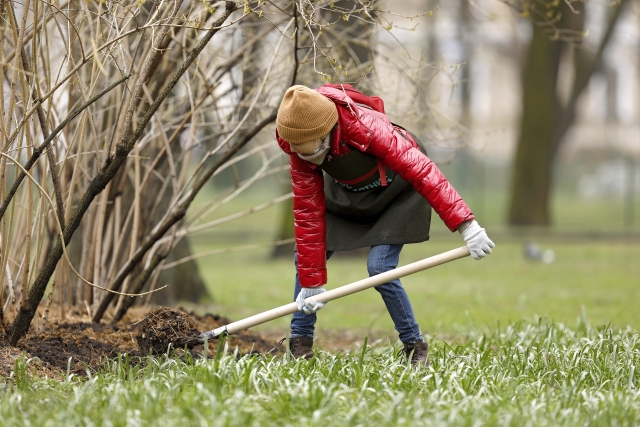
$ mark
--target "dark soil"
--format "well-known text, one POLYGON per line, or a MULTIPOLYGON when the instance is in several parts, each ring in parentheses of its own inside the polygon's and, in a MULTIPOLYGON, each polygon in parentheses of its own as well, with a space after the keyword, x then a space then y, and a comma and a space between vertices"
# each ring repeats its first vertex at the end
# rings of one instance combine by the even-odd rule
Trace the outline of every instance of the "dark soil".
POLYGON ((19 343, 19 347, 24 349, 34 356, 39 358, 53 367, 66 373, 68 367, 72 373, 85 375, 87 369, 94 371, 103 365, 105 357, 111 358, 115 357, 120 353, 127 353, 133 356, 139 355, 136 344, 133 339, 132 330, 122 329, 115 325, 109 325, 82 323, 64 323, 57 325, 53 325, 42 333, 34 334, 29 334, 19 343))
MULTIPOLYGON (((31 332, 20 341, 17 348, 7 345, 0 336, 0 377, 8 377, 15 368, 15 359, 26 352, 26 359, 34 358, 35 375, 41 376, 56 377, 52 372, 56 371, 64 376, 69 368, 70 372, 79 375, 86 375, 86 371, 94 372, 104 365, 105 358, 112 358, 125 353, 132 357, 149 355, 151 351, 156 355, 166 353, 170 342, 180 357, 185 343, 189 348, 193 343, 187 342, 203 332, 231 323, 229 319, 217 315, 209 314, 201 316, 175 309, 159 308, 151 310, 141 307, 133 307, 127 314, 124 319, 116 324, 102 324, 91 323, 88 314, 75 313, 68 316, 65 322, 54 321, 38 328, 42 332, 31 332)), ((245 330, 225 339, 224 345, 232 352, 237 350, 238 356, 253 353, 267 353, 275 346, 273 341, 245 330)), ((219 341, 213 340, 209 345, 207 354, 212 358, 218 348, 219 341)), ((202 344, 190 349, 195 356, 202 355, 204 348, 202 344)))
POLYGON ((142 354, 162 354, 168 351, 169 347, 178 348, 185 346, 192 348, 197 342, 197 337, 200 333, 195 322, 190 318, 188 314, 178 309, 160 307, 150 311, 144 321, 140 332, 137 337, 139 349, 142 354))
POLYGON ((52 370, 49 365, 34 357, 29 353, 8 344, 5 340, 0 337, 0 382, 4 381, 10 381, 9 379, 12 375, 15 381, 15 373, 16 361, 26 367, 25 371, 30 376, 36 376, 42 378, 61 379, 61 377, 52 370))

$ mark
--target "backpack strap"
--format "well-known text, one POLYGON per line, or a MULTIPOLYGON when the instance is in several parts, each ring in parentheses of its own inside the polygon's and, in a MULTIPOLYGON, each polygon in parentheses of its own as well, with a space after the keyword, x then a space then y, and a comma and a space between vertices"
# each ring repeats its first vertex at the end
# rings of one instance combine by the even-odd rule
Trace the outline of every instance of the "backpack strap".
POLYGON ((380 178, 380 183, 382 187, 386 187, 388 184, 386 176, 386 171, 385 167, 380 158, 377 158, 377 161, 380 178))
POLYGON ((356 103, 362 104, 367 106, 378 112, 385 113, 384 107, 384 103, 382 99, 376 96, 368 96, 352 87, 351 85, 347 84, 326 84, 322 87, 330 87, 335 89, 342 90, 356 103))

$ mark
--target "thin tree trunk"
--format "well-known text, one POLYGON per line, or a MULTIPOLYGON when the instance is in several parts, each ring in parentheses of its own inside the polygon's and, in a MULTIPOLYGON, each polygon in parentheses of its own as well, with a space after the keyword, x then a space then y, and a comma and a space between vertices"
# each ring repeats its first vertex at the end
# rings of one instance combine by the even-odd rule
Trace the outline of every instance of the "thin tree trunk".
POLYGON ((523 76, 523 108, 520 129, 520 134, 513 167, 511 191, 511 204, 509 212, 509 224, 514 225, 547 225, 549 221, 549 191, 551 184, 553 140, 559 108, 556 90, 561 51, 561 43, 549 39, 543 27, 535 25, 523 76))
MULTIPOLYGON (((574 70, 575 76, 571 93, 565 106, 561 105, 557 90, 559 62, 563 49, 569 45, 551 39, 549 34, 542 25, 535 25, 523 77, 523 108, 519 138, 513 165, 508 223, 517 226, 533 225, 546 226, 551 224, 550 207, 550 197, 552 186, 553 168, 556 156, 569 129, 575 120, 577 102, 592 76, 601 65, 604 51, 608 45, 615 27, 628 0, 622 0, 611 15, 604 35, 595 54, 590 54, 583 49, 574 49, 574 70)), ((573 13, 566 4, 562 3, 560 7, 563 14, 561 26, 580 34, 584 27, 584 4, 574 3, 579 13, 573 13)))

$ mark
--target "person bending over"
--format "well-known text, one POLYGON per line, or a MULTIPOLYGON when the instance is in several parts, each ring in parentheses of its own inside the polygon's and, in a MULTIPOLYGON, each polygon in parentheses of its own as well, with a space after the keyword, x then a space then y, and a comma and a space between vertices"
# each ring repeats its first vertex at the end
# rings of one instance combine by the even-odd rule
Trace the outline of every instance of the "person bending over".
MULTIPOLYGON (((294 357, 311 358, 316 314, 325 305, 312 299, 305 305, 306 299, 324 292, 327 279, 326 262, 334 252, 370 247, 367 265, 369 275, 373 276, 396 268, 404 244, 422 242, 429 239, 431 207, 437 213, 450 230, 460 232, 474 259, 482 259, 496 246, 475 220, 471 210, 433 162, 428 158, 420 141, 412 134, 389 120, 385 114, 382 100, 364 95, 348 85, 325 85, 317 89, 296 85, 287 90, 280 105, 276 122, 276 139, 282 150, 289 155, 293 192, 294 223, 296 248, 294 255, 296 271, 294 298, 300 310, 292 316, 289 349, 294 357)), ((401 353, 413 363, 428 366, 428 345, 424 341, 408 296, 398 279, 376 287, 384 302, 404 346, 401 353)), ((284 338, 277 346, 282 352, 287 350, 284 338)))

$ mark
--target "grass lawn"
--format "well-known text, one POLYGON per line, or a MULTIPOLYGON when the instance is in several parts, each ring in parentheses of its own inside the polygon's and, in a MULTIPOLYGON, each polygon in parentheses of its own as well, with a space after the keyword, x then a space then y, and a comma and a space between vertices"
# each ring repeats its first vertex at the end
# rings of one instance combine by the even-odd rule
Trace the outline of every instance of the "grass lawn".
MULTIPOLYGON (((68 376, 66 381, 29 378, 23 374, 25 361, 18 361, 14 376, 0 384, 0 426, 81 426, 379 426, 623 426, 640 425, 640 309, 640 244, 635 241, 560 240, 549 233, 535 236, 537 243, 556 252, 555 263, 545 264, 526 261, 522 255, 522 238, 504 233, 497 222, 486 221, 497 246, 493 254, 481 262, 466 258, 403 279, 430 347, 431 368, 418 369, 405 365, 396 355, 399 348, 393 328, 379 296, 373 289, 332 302, 319 313, 319 341, 329 334, 351 334, 362 339, 354 351, 317 351, 317 357, 309 361, 267 356, 236 358, 231 348, 209 361, 180 360, 164 357, 137 365, 124 358, 108 361, 103 370, 84 379, 68 376)), ((198 307, 236 320, 291 301, 294 271, 291 259, 270 260, 268 248, 215 255, 198 261, 214 300, 198 307)), ((195 252, 272 241, 278 210, 272 208, 192 238, 195 252)), ((460 235, 447 233, 436 217, 431 242, 404 247, 401 265, 463 245, 460 235)), ((329 261, 329 289, 366 277, 366 259, 341 256, 329 261)), ((265 202, 255 195, 222 207, 212 218, 219 217, 265 202)), ((274 334, 284 334, 289 322, 284 318, 256 328, 274 334)))
POLYGON ((319 352, 315 359, 293 361, 282 358, 249 356, 238 360, 229 352, 212 361, 148 360, 145 366, 135 366, 121 359, 109 362, 102 372, 85 380, 69 377, 67 381, 33 380, 18 373, 11 385, 0 385, 0 417, 3 426, 219 426, 482 426, 486 425, 509 426, 631 426, 640 423, 640 401, 638 365, 640 361, 640 336, 629 329, 600 329, 581 323, 570 327, 541 321, 537 322, 518 322, 488 331, 470 329, 462 342, 452 344, 433 340, 430 354, 432 365, 429 369, 413 368, 400 362, 392 346, 365 347, 352 354, 319 352))

